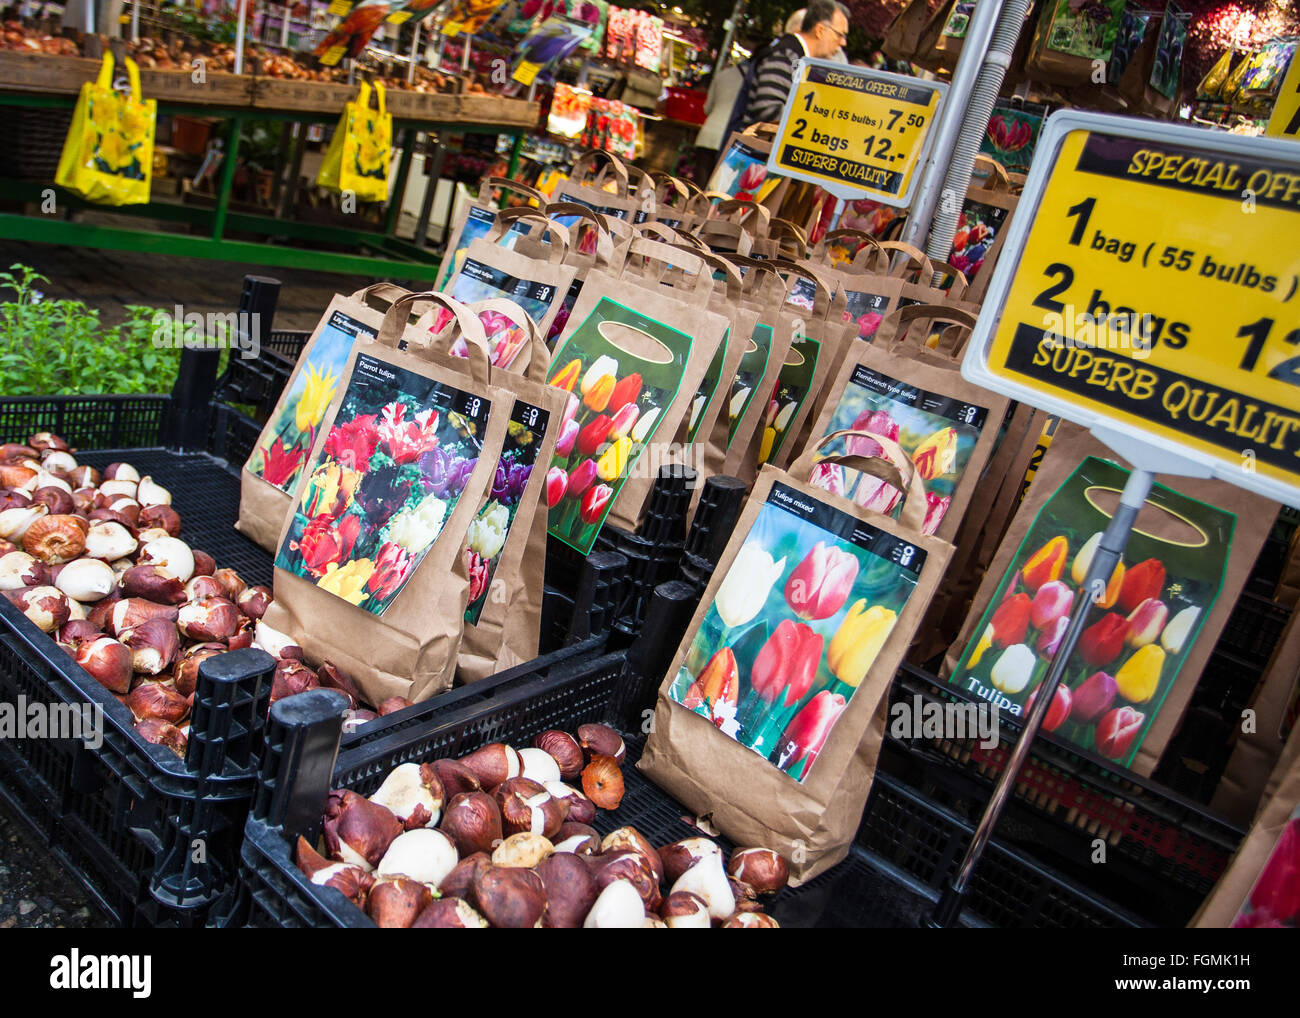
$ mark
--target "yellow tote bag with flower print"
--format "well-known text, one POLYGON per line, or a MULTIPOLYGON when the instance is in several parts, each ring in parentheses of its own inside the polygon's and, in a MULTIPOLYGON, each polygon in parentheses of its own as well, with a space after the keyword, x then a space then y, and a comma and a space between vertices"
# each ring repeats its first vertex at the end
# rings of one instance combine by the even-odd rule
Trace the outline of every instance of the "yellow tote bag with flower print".
POLYGON ((138 66, 129 57, 125 60, 130 92, 122 95, 113 86, 114 57, 106 52, 97 80, 83 83, 56 173, 56 183, 92 202, 110 205, 142 204, 149 202, 156 118, 156 100, 142 99, 138 66))
POLYGON ((338 192, 351 191, 359 201, 385 201, 388 195, 387 179, 391 152, 392 118, 386 109, 385 90, 379 82, 373 85, 377 106, 371 109, 370 100, 372 85, 362 82, 357 99, 346 104, 328 148, 317 177, 317 186, 338 192))

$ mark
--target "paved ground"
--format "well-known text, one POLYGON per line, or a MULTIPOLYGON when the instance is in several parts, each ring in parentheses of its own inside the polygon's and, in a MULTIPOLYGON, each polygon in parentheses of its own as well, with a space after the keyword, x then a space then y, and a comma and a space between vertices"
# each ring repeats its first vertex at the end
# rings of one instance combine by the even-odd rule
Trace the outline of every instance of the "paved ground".
POLYGON ((51 858, 23 824, 0 806, 0 928, 85 928, 110 926, 107 917, 88 902, 83 891, 51 858))
MULTIPOLYGON (((77 298, 100 311, 101 321, 112 325, 123 319, 122 305, 143 304, 169 308, 180 303, 187 313, 225 312, 237 309, 244 275, 250 273, 278 278, 283 283, 275 323, 276 328, 307 330, 313 328, 335 292, 350 293, 376 280, 360 277, 130 252, 100 251, 0 240, 0 267, 6 268, 17 262, 33 267, 50 281, 42 290, 55 298, 77 298)), ((0 290, 0 301, 12 295, 0 290)))

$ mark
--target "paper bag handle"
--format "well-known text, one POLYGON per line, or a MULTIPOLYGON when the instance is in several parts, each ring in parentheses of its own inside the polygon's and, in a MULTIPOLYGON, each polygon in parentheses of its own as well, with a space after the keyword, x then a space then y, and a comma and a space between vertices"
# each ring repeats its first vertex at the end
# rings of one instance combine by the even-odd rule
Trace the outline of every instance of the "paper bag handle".
POLYGON ((855 437, 869 439, 880 445, 884 456, 865 456, 858 454, 831 454, 821 457, 816 462, 833 462, 870 475, 892 485, 905 495, 899 521, 905 528, 919 535, 923 532, 926 505, 925 488, 915 465, 897 443, 867 431, 845 429, 830 433, 820 440, 815 447, 818 452, 837 439, 855 437))
POLYGON ((491 200, 491 191, 500 188, 523 194, 538 202, 540 209, 545 210, 548 200, 542 192, 530 185, 509 178, 492 176, 485 178, 481 182, 478 199, 481 204, 489 204, 491 200))
POLYGON ((495 311, 503 315, 518 327, 524 329, 529 339, 507 368, 492 367, 494 371, 499 370, 543 383, 548 380, 551 352, 536 324, 518 304, 506 298, 494 297, 468 305, 477 319, 485 311, 495 311))
POLYGON ((554 265, 562 262, 570 249, 570 236, 568 230, 561 224, 535 209, 525 206, 501 210, 485 238, 488 242, 498 244, 516 222, 524 222, 540 228, 539 239, 548 235, 552 238, 546 260, 554 265))
MULTIPOLYGON (((488 385, 490 378, 490 360, 487 349, 484 329, 477 316, 467 306, 443 293, 435 292, 411 293, 397 299, 386 312, 376 339, 377 343, 397 350, 405 332, 412 308, 419 303, 433 303, 443 306, 452 312, 459 326, 460 334, 465 338, 469 352, 468 361, 470 377, 479 385, 488 385)), ((421 344, 416 350, 449 353, 453 330, 447 329, 427 345, 421 344)))

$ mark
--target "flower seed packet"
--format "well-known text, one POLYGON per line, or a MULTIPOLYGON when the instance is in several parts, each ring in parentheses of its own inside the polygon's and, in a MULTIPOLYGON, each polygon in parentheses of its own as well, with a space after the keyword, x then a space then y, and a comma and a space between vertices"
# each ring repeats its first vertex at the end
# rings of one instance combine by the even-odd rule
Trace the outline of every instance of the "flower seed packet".
POLYGON ((877 293, 852 289, 846 287, 842 290, 845 300, 845 308, 842 319, 846 322, 854 321, 857 325, 857 338, 866 341, 871 341, 889 309, 891 295, 887 292, 877 293))
POLYGON ((727 148, 710 177, 706 191, 734 198, 757 201, 767 179, 768 151, 752 144, 739 135, 733 135, 727 148))
POLYGON ((671 700, 711 721, 725 735, 746 746, 795 779, 804 782, 840 715, 867 675, 917 585, 926 557, 926 551, 780 481, 774 482, 703 617, 668 693, 671 700))
POLYGON ((728 327, 716 352, 707 369, 693 400, 689 411, 687 441, 694 442, 701 424, 708 417, 705 413, 718 387, 732 329, 728 327))
MULTIPOLYGON (((563 296, 573 283, 576 270, 571 266, 565 266, 530 257, 486 239, 470 244, 467 257, 445 292, 462 303, 473 304, 492 298, 506 298, 520 306, 534 323, 545 332, 550 328, 563 296)), ((446 308, 440 308, 432 326, 433 331, 439 332, 449 324, 453 316, 446 308)), ((506 231, 504 239, 513 245, 515 228, 521 224, 516 222, 506 231)))
MULTIPOLYGON (((1044 730, 1124 767, 1131 766, 1191 651, 1223 585, 1237 516, 1156 483, 1139 516, 1125 552, 1104 591, 1099 590, 1043 725, 1044 730)), ((978 624, 949 681, 1017 717, 1026 714, 1063 634, 1076 597, 1089 596, 1082 588, 1089 567, 1130 471, 1096 456, 1088 456, 1040 508, 978 624)))
POLYGON ((585 555, 589 553, 604 521, 628 478, 636 472, 641 455, 653 440, 666 411, 677 395, 691 354, 693 337, 603 295, 597 299, 591 312, 558 347, 549 384, 572 393, 548 476, 549 533, 585 555))
POLYGON ((290 495, 294 492, 316 437, 317 430, 326 413, 357 338, 373 339, 377 330, 339 310, 334 310, 313 344, 306 361, 295 377, 272 428, 264 432, 248 463, 247 470, 290 495))
MULTIPOLYGON (((925 535, 936 533, 990 415, 985 407, 915 387, 862 364, 856 364, 829 421, 825 434, 843 430, 867 431, 897 443, 914 463, 926 489, 925 535)), ((846 497, 871 510, 898 518, 906 495, 887 482, 836 463, 818 462, 809 478, 810 483, 846 497)), ((821 450, 819 458, 832 454, 878 456, 881 449, 866 436, 850 436, 836 439, 821 450)))
POLYGON ((1047 31, 1046 48, 1062 53, 1090 60, 1108 61, 1114 48, 1126 0, 1096 0, 1082 5, 1076 0, 1056 0, 1047 31))
POLYGON ((471 205, 464 220, 458 237, 446 256, 440 272, 439 290, 445 290, 452 279, 464 264, 472 241, 476 239, 486 239, 496 222, 496 211, 477 205, 471 205))
POLYGON ((515 399, 502 453, 498 460, 488 500, 469 526, 465 551, 467 571, 470 583, 465 621, 476 626, 487 600, 495 573, 518 509, 536 462, 537 452, 542 444, 550 423, 550 412, 521 400, 515 399))
POLYGON ((382 615, 429 551, 455 507, 476 464, 490 411, 491 401, 359 352, 337 414, 303 489, 274 564, 375 615, 382 615))

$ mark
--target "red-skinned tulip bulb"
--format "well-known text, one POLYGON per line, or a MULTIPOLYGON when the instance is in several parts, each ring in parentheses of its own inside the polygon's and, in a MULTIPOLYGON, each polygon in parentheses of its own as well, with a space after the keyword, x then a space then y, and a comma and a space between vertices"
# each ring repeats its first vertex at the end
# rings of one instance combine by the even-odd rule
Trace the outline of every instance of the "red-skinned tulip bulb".
POLYGON ((806 759, 805 772, 811 768, 817 756, 824 746, 833 724, 846 707, 846 699, 840 694, 822 689, 791 720, 778 743, 779 752, 778 767, 787 771, 806 759))
POLYGON ((774 703, 784 693, 781 707, 791 707, 806 695, 815 679, 823 648, 823 637, 806 625, 783 618, 758 653, 751 671, 750 680, 756 692, 768 703, 774 703))
POLYGON ((790 608, 801 618, 807 620, 825 619, 836 613, 845 603, 857 577, 859 565, 857 558, 851 553, 819 541, 792 572, 785 585, 785 599, 790 608))

